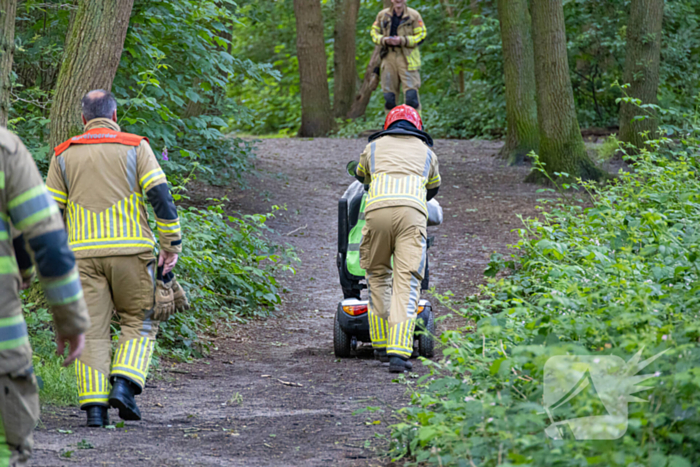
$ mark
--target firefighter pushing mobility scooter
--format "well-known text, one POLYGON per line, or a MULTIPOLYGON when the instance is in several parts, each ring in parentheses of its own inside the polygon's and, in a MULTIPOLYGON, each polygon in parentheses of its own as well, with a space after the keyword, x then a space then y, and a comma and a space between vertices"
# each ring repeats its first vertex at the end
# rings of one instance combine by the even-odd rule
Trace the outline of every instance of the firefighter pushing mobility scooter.
POLYGON ((440 185, 438 160, 431 148, 433 144, 431 137, 423 131, 420 115, 411 107, 402 104, 387 115, 384 130, 371 136, 359 162, 348 163, 348 171, 358 179, 339 202, 339 243, 338 266, 345 299, 339 305, 335 320, 334 345, 336 356, 347 357, 359 341, 372 342, 376 358, 389 365, 390 372, 403 372, 412 368, 409 358, 414 352, 414 331, 417 325, 424 330, 418 337, 417 353, 430 358, 433 353, 434 322, 431 303, 420 299, 420 292, 428 286, 428 271, 427 252, 430 242, 426 234, 429 212, 433 211, 432 225, 441 223, 442 211, 434 199, 440 185), (368 300, 362 300, 361 291, 368 288, 368 300))

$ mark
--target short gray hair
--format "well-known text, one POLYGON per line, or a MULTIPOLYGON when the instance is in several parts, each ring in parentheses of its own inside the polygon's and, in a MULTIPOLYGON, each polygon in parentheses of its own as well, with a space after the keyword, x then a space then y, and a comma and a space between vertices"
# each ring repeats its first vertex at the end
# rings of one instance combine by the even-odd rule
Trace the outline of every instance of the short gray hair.
POLYGON ((117 108, 117 103, 116 99, 112 93, 101 89, 88 91, 82 99, 82 112, 85 119, 89 121, 96 118, 111 118, 114 112, 117 108))

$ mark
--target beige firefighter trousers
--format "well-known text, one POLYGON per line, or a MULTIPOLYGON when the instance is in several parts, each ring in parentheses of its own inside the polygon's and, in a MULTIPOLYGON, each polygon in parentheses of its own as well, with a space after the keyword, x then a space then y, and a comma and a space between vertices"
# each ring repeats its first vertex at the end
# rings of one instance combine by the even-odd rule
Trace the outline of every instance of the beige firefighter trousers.
POLYGON ((109 376, 119 376, 128 379, 142 389, 145 384, 153 349, 154 340, 158 330, 158 322, 151 320, 155 298, 155 276, 156 260, 150 252, 137 255, 77 259, 78 267, 91 322, 90 328, 86 335, 86 346, 76 365, 80 402, 83 407, 91 405, 108 405, 109 376), (111 339, 110 326, 114 309, 120 319, 121 333, 113 360, 111 356, 111 339))
POLYGON ((360 247, 360 265, 366 270, 369 292, 369 309, 370 333, 374 349, 386 349, 389 355, 409 357, 413 349, 413 338, 427 251, 427 220, 425 214, 413 207, 400 206, 380 208, 366 213, 366 222, 360 247))
POLYGON ((381 61, 381 80, 382 92, 385 94, 392 93, 397 100, 396 104, 398 105, 398 97, 402 87, 404 98, 404 103, 406 103, 406 92, 409 90, 415 90, 419 101, 418 109, 420 112, 420 101, 418 91, 421 85, 420 70, 409 70, 407 60, 401 51, 398 49, 395 51, 390 50, 385 58, 381 61))
POLYGON ((0 466, 26 466, 32 453, 33 443, 32 433, 39 419, 39 399, 36 379, 33 373, 22 376, 0 375, 0 466))

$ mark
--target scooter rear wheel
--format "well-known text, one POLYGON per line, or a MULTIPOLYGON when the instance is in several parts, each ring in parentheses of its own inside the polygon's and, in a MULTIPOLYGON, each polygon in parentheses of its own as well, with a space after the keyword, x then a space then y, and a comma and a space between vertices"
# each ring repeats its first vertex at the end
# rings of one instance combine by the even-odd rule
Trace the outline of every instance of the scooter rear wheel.
POLYGON ((431 311, 425 327, 421 326, 420 332, 418 337, 419 355, 425 358, 432 358, 434 355, 434 346, 435 324, 432 311, 431 311))
POLYGON ((351 356, 352 344, 352 337, 343 330, 340 325, 338 318, 338 314, 336 313, 334 321, 334 352, 336 357, 341 358, 347 358, 351 356))

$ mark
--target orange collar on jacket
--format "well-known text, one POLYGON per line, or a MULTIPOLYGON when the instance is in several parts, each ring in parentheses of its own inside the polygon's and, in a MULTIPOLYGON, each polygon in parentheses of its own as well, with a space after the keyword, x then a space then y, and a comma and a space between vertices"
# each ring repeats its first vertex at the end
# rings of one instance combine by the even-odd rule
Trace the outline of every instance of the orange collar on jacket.
MULTIPOLYGON (((105 126, 96 126, 95 123, 99 123, 92 119, 87 126, 89 129, 81 135, 73 137, 58 146, 54 150, 55 156, 58 156, 74 144, 99 144, 108 143, 121 144, 129 146, 139 146, 142 140, 149 140, 145 137, 128 133, 124 133, 105 126)), ((112 123, 113 127, 119 128, 116 124, 112 123)))

